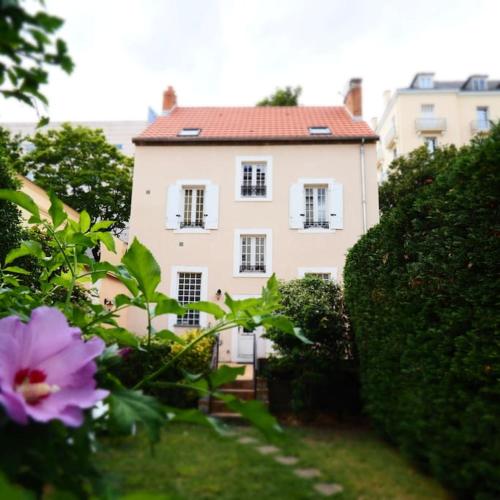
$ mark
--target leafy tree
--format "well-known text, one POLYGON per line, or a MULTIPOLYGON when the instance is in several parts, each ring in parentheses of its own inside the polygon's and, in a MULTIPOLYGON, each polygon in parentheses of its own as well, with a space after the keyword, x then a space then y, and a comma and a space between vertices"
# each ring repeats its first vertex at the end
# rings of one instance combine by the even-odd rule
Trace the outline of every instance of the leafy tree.
POLYGON ((126 228, 130 212, 133 160, 123 154, 115 147, 107 142, 101 130, 95 130, 80 126, 74 127, 65 123, 61 129, 54 129, 43 133, 39 131, 31 140, 35 148, 25 156, 23 164, 23 173, 32 173, 35 182, 43 188, 54 192, 59 198, 77 211, 87 210, 93 224, 101 220, 113 220, 109 230, 118 236, 126 228))
MULTIPOLYGON (((9 131, 0 127, 0 189, 15 189, 19 188, 19 183, 15 177, 15 171, 22 153, 21 146, 21 140, 19 136, 11 136, 9 131)), ((21 238, 22 229, 21 224, 20 212, 16 206, 10 202, 5 200, 0 200, 0 219, 1 223, 0 238, 0 262, 3 262, 8 251, 18 245, 21 238)))
POLYGON ((19 0, 0 0, 0 93, 6 98, 13 98, 21 101, 31 106, 35 106, 38 100, 47 105, 47 100, 44 94, 40 91, 40 87, 48 82, 48 66, 61 67, 67 74, 73 70, 73 62, 68 54, 65 42, 58 38, 54 38, 54 34, 61 28, 63 22, 60 18, 53 16, 42 10, 35 13, 29 13, 25 8, 21 7, 19 0))
POLYGON ((277 88, 275 93, 263 99, 257 103, 257 106, 298 106, 298 101, 300 96, 302 92, 302 88, 298 86, 294 88, 287 86, 284 88, 277 88))

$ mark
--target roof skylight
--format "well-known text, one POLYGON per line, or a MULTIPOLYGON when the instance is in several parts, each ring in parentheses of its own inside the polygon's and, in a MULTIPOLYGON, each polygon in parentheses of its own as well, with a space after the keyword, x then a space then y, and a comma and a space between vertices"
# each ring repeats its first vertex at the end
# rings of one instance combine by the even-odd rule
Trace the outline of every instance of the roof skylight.
POLYGON ((201 129, 199 128, 184 128, 179 131, 178 136, 187 137, 195 137, 200 135, 201 129))
POLYGON ((325 126, 313 126, 309 127, 309 134, 312 135, 331 135, 331 131, 329 127, 325 126))

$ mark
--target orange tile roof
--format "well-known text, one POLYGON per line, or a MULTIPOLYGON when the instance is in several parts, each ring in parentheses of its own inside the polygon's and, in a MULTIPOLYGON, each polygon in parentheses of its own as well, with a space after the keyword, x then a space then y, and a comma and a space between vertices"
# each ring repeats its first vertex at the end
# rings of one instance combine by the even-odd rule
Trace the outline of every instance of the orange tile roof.
POLYGON ((153 142, 182 142, 227 141, 290 141, 297 140, 328 141, 343 139, 352 140, 364 138, 374 140, 378 137, 364 121, 354 119, 344 107, 311 107, 299 106, 297 107, 176 107, 167 115, 159 116, 147 129, 133 140, 138 144, 153 142), (313 126, 322 126, 330 128, 332 135, 324 136, 311 136, 308 129, 313 126), (201 128, 200 136, 192 137, 177 137, 182 128, 201 128))

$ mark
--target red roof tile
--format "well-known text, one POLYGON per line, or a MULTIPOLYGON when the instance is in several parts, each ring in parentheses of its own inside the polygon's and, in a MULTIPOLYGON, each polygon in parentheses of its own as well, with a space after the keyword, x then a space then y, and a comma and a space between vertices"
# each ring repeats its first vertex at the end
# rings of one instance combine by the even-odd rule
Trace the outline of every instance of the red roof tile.
POLYGON ((331 140, 337 138, 353 139, 362 138, 377 139, 376 135, 364 121, 354 120, 344 107, 300 107, 175 107, 169 115, 160 116, 134 141, 138 143, 155 142, 192 142, 232 140, 303 140, 331 140), (332 136, 311 136, 308 129, 313 126, 322 126, 331 128, 332 136), (196 137, 177 137, 182 128, 201 128, 201 133, 196 137))

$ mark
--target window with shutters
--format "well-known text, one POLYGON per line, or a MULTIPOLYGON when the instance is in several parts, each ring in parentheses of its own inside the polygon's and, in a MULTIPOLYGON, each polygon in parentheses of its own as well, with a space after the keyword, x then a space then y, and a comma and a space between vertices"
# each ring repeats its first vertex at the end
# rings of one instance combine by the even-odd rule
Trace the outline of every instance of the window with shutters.
POLYGON ((183 228, 204 228, 204 187, 183 187, 183 217, 179 227, 183 228))
POLYGON ((218 229, 219 195, 219 187, 208 180, 187 179, 178 181, 167 188, 166 207, 166 229, 172 229, 175 231, 205 233, 212 229, 218 229))
POLYGON ((248 157, 236 157, 236 164, 235 187, 235 195, 236 201, 271 201, 272 197, 272 161, 271 157, 263 156, 250 156, 248 157))
POLYGON ((234 266, 234 275, 248 277, 271 276, 271 229, 239 229, 235 231, 234 266))
POLYGON ((308 186, 306 185, 304 189, 305 205, 304 228, 320 228, 329 229, 329 220, 327 212, 327 204, 328 186, 308 186))
POLYGON ((291 185, 289 195, 289 227, 307 232, 326 232, 339 229, 343 229, 343 185, 337 182, 333 179, 323 178, 300 178, 298 182, 291 185))

